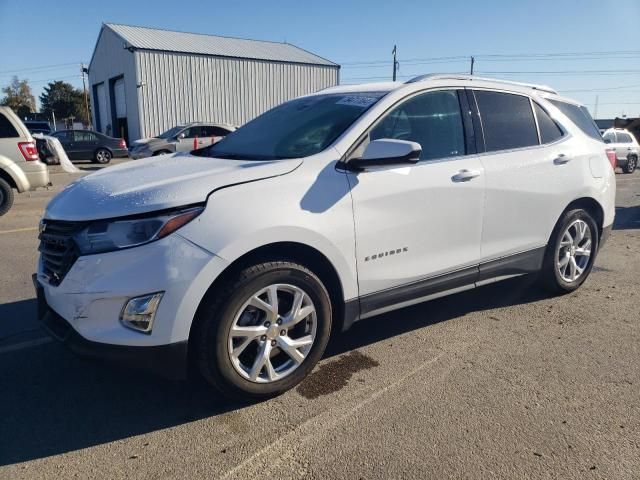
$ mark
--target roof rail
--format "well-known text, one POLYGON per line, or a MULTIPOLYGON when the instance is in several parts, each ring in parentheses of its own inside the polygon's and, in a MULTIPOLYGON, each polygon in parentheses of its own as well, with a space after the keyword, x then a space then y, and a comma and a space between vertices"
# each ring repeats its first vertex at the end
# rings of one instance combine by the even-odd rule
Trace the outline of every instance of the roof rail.
POLYGON ((465 74, 453 74, 431 73, 417 76, 405 82, 406 84, 419 82, 429 80, 449 79, 454 80, 466 80, 470 81, 475 80, 486 81, 530 88, 554 94, 558 93, 557 91, 548 86, 544 85, 531 84, 498 79, 465 74))

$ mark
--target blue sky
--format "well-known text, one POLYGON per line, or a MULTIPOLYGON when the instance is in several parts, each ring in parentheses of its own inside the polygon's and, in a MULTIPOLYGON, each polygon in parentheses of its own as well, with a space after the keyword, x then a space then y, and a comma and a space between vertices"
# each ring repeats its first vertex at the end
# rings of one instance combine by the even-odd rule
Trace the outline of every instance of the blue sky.
POLYGON ((391 49, 397 43, 401 80, 420 73, 468 71, 470 55, 477 55, 476 72, 519 72, 489 74, 497 77, 547 84, 585 103, 593 113, 596 94, 599 102, 597 117, 602 118, 618 115, 640 116, 640 0, 597 1, 541 0, 534 2, 496 0, 472 1, 345 1, 325 0, 321 2, 291 1, 180 2, 159 0, 152 2, 111 0, 98 2, 68 0, 64 2, 0 0, 0 86, 4 86, 14 74, 30 80, 37 96, 49 80, 62 79, 81 87, 78 63, 89 62, 102 21, 293 43, 343 65, 340 77, 345 84, 388 79, 391 73, 391 49), (590 55, 558 57, 532 57, 526 55, 610 51, 636 52, 623 55, 590 55), (433 63, 428 59, 459 56, 466 58, 433 63), (507 59, 488 55, 511 55, 507 59))

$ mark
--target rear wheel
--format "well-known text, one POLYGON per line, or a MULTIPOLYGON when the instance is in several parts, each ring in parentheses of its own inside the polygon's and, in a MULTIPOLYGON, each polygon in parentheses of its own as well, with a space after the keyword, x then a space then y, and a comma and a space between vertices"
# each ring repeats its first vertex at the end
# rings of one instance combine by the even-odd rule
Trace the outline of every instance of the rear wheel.
POLYGON ((623 168, 623 172, 629 174, 633 173, 637 167, 638 162, 638 158, 634 155, 630 155, 627 160, 627 164, 623 168))
POLYGON ((110 151, 106 149, 99 149, 95 152, 94 157, 94 162, 97 163, 102 164, 106 164, 110 162, 112 157, 112 156, 110 151))
POLYGON ((0 178, 0 216, 6 214, 13 205, 14 197, 14 193, 12 187, 4 179, 0 178))
POLYGON ((567 212, 555 227, 546 251, 542 274, 543 286, 557 293, 566 293, 576 290, 587 278, 592 268, 598 248, 599 239, 597 225, 589 213, 582 209, 576 209, 567 212))
POLYGON ((154 152, 152 156, 157 156, 161 155, 173 153, 171 151, 167 150, 160 150, 155 152, 154 152))
POLYGON ((197 366, 205 379, 227 397, 257 400, 272 397, 292 388, 305 378, 324 353, 331 329, 331 305, 327 291, 317 276, 303 266, 289 262, 267 262, 250 267, 240 272, 234 279, 208 299, 198 313, 196 330, 192 339, 197 366))

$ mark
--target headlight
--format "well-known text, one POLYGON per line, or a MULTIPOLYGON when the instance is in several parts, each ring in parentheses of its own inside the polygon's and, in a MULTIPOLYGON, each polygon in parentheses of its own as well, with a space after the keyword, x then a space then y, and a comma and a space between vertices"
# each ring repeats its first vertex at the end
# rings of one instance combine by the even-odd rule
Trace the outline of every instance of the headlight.
POLYGON ((81 255, 100 253, 141 245, 167 236, 198 216, 205 208, 200 206, 175 211, 146 215, 142 217, 128 219, 97 221, 90 224, 84 229, 74 236, 74 240, 80 251, 81 255))

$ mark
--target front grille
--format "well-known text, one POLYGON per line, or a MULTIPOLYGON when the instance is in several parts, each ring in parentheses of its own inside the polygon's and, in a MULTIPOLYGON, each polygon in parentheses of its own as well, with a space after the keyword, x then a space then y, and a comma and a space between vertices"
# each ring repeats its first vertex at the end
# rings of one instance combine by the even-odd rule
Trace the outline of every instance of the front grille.
POLYGON ((87 224, 84 222, 71 222, 65 221, 43 220, 43 227, 39 236, 40 244, 38 249, 41 254, 43 269, 43 273, 48 276, 50 284, 56 286, 60 284, 77 259, 78 257, 78 249, 72 237, 87 224))

